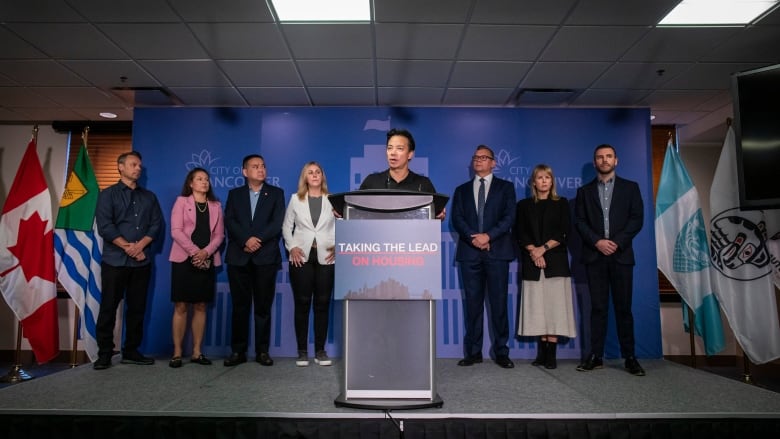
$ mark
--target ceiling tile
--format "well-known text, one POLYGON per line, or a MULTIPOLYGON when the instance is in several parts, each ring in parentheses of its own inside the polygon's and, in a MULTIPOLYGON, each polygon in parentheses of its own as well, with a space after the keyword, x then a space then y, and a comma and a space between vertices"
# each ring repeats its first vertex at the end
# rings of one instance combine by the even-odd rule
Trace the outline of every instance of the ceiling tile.
POLYGON ((2 49, 0 52, 0 59, 35 59, 46 58, 46 55, 27 42, 21 39, 7 28, 0 25, 0 46, 2 49))
POLYGON ((388 87, 431 87, 440 86, 446 83, 448 77, 452 66, 452 62, 446 61, 407 61, 379 60, 377 63, 377 81, 379 86, 388 87))
POLYGON ((0 23, 7 22, 84 22, 83 17, 77 13, 65 0, 25 0, 23 1, 3 1, 0 10, 0 23))
POLYGON ((504 106, 514 93, 514 88, 448 88, 443 100, 443 105, 466 106, 504 106))
POLYGON ((194 22, 217 22, 221 21, 230 22, 272 22, 273 18, 265 1, 251 0, 230 0, 229 4, 212 0, 169 0, 168 2, 178 13, 184 20, 194 22))
POLYGON ((614 0, 590 0, 586 1, 579 1, 566 21, 566 25, 635 25, 654 26, 678 4, 681 0, 656 0, 640 2, 636 1, 614 0))
POLYGON ((242 87, 239 90, 251 106, 306 106, 311 105, 303 87, 242 87))
POLYGON ((247 104, 244 99, 235 88, 225 87, 219 88, 215 87, 209 88, 199 88, 175 87, 170 89, 185 105, 215 107, 229 107, 233 106, 237 107, 246 106, 247 104))
MULTIPOLYGON (((85 119, 90 120, 96 120, 103 121, 108 120, 103 118, 99 115, 100 112, 107 111, 116 114, 117 118, 109 120, 116 121, 132 121, 133 117, 133 109, 128 107, 106 107, 98 109, 94 108, 85 108, 75 107, 71 109, 85 119)), ((54 120, 68 120, 61 117, 54 120)))
POLYGON ((618 59, 638 40, 647 32, 647 28, 637 27, 616 27, 596 26, 584 27, 568 27, 560 29, 546 48, 539 60, 544 61, 613 61, 618 59))
POLYGON ((290 54, 276 24, 262 23, 194 23, 189 26, 195 35, 205 48, 208 53, 215 59, 288 59, 290 54))
POLYGON ((594 88, 616 89, 616 88, 639 89, 654 89, 659 87, 673 78, 690 69, 695 64, 689 63, 641 63, 621 62, 611 66, 593 85, 594 88))
POLYGON ((374 106, 376 101, 375 94, 375 89, 372 87, 312 87, 308 89, 313 105, 318 106, 374 106))
POLYGON ((35 24, 27 23, 23 24, 10 24, 9 28, 40 50, 53 58, 64 59, 122 59, 128 57, 118 47, 109 40, 94 25, 83 23, 57 23, 35 24))
POLYGON ((76 101, 78 106, 85 108, 89 108, 115 106, 122 106, 122 101, 110 93, 101 91, 93 87, 30 87, 31 91, 45 97, 62 106, 71 106, 76 101))
POLYGON ((694 110, 700 111, 704 111, 713 112, 722 108, 728 106, 732 105, 732 94, 730 89, 726 91, 721 91, 711 98, 697 106, 694 110))
POLYGON ((622 57, 621 61, 650 62, 687 62, 696 61, 700 59, 736 32, 736 28, 655 28, 649 32, 622 57))
POLYGON ((475 3, 470 22, 474 24, 536 24, 557 25, 561 23, 576 0, 562 0, 543 2, 535 0, 483 0, 475 3))
POLYGON ((297 63, 299 69, 305 85, 309 87, 370 87, 374 85, 374 80, 373 63, 369 60, 302 60, 297 63))
POLYGON ((0 60, 0 72, 23 86, 74 86, 87 85, 84 80, 55 61, 47 60, 38 60, 4 61, 0 60))
POLYGON ((367 59, 372 57, 372 38, 370 25, 362 23, 356 24, 283 24, 281 28, 288 42, 293 56, 298 59, 337 58, 344 59, 348 58, 367 59))
POLYGON ((503 62, 481 61, 457 61, 455 65, 448 87, 462 88, 470 87, 505 88, 512 88, 516 87, 527 73, 532 65, 532 63, 522 62, 503 62))
POLYGON ((208 56, 197 40, 184 24, 154 24, 140 23, 138 24, 100 24, 99 27, 117 44, 133 58, 138 59, 204 59, 208 56))
POLYGON ((652 90, 636 90, 614 89, 589 89, 582 92, 571 104, 575 106, 637 106, 652 90))
POLYGON ((71 109, 66 108, 54 107, 52 108, 26 108, 22 110, 30 119, 40 121, 65 120, 86 120, 87 118, 76 112, 71 109))
POLYGON ((218 63, 233 84, 239 87, 298 87, 302 86, 294 65, 292 61, 219 61, 218 63))
POLYGON ((61 63, 94 85, 107 88, 114 87, 156 87, 161 85, 138 64, 136 62, 123 60, 115 61, 85 61, 64 61, 61 63))
POLYGON ((31 91, 27 88, 7 87, 0 87, 0 101, 4 107, 29 108, 39 108, 54 107, 58 105, 50 100, 38 94, 31 91))
POLYGON ((140 63, 143 67, 149 71, 156 79, 170 87, 222 87, 231 85, 225 76, 216 64, 210 60, 194 61, 180 60, 178 61, 144 61, 140 63))
POLYGON ((566 89, 583 89, 588 87, 611 65, 608 63, 570 63, 546 62, 535 64, 521 85, 522 88, 566 89))
POLYGON ((696 107, 716 96, 720 92, 717 90, 702 90, 698 91, 676 90, 659 90, 652 93, 644 99, 641 104, 652 107, 655 110, 694 111, 696 107))
POLYGON ((750 63, 751 64, 739 63, 728 64, 724 63, 700 63, 695 65, 691 68, 669 80, 660 88, 667 89, 688 89, 692 90, 709 89, 715 89, 728 90, 731 86, 731 74, 764 66, 766 64, 750 63))
POLYGON ((556 28, 551 26, 515 26, 493 25, 469 25, 459 55, 459 60, 496 60, 519 61, 533 61, 537 59, 540 53, 555 32, 556 28))
POLYGON ((432 23, 461 23, 466 19, 472 0, 428 0, 424 1, 414 0, 375 0, 374 5, 375 18, 377 23, 389 22, 432 23))
POLYGON ((394 59, 449 59, 455 57, 464 27, 462 25, 390 23, 379 23, 375 25, 376 39, 376 48, 377 58, 394 59))
POLYGON ((179 18, 172 9, 168 6, 168 2, 156 0, 115 0, 111 1, 99 0, 67 0, 70 4, 84 16, 94 22, 109 22, 114 23, 137 22, 180 22, 179 18))
POLYGON ((378 105, 383 106, 421 106, 440 105, 442 100, 444 89, 440 88, 408 87, 380 87, 378 90, 378 105))
POLYGON ((710 62, 761 62, 776 63, 780 62, 780 26, 759 26, 743 28, 728 38, 710 52, 701 57, 701 61, 710 62))

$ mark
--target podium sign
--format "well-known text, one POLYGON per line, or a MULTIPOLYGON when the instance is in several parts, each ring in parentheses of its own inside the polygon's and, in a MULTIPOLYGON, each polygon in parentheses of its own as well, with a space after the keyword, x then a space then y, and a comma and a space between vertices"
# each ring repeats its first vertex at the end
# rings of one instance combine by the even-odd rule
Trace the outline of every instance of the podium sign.
POLYGON ((371 219, 362 220, 338 221, 336 225, 336 262, 335 299, 374 300, 438 300, 442 298, 441 278, 440 220, 371 219))

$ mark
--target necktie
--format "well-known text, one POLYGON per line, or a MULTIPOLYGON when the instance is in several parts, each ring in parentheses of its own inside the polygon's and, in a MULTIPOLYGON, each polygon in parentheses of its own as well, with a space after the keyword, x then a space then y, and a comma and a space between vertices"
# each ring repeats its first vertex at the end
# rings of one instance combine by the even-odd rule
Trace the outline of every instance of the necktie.
POLYGON ((486 194, 485 193, 485 179, 480 177, 480 184, 478 192, 478 203, 477 207, 478 219, 478 228, 479 232, 483 232, 484 211, 486 194))

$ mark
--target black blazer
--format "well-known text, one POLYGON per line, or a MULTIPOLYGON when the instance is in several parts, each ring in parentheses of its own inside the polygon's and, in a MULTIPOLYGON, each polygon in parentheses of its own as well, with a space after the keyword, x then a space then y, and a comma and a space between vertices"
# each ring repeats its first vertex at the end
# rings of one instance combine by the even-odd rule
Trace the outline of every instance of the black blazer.
MULTIPOLYGON (((618 250, 613 256, 619 264, 635 265, 635 259, 631 241, 639 232, 643 225, 643 203, 638 183, 615 176, 614 191, 609 211, 610 233, 609 239, 615 242, 618 246, 618 250)), ((601 254, 595 247, 595 243, 599 240, 605 238, 603 211, 601 207, 596 178, 578 189, 575 207, 575 225, 583 240, 582 262, 586 264, 594 262, 601 254)))
POLYGON ((570 214, 568 200, 562 196, 557 200, 543 200, 539 203, 535 203, 532 197, 524 199, 517 203, 516 210, 516 222, 513 230, 520 249, 519 259, 522 267, 521 275, 523 280, 536 281, 540 279, 541 269, 535 266, 525 246, 530 245, 541 246, 549 240, 555 240, 561 244, 545 252, 544 257, 546 264, 545 277, 570 277, 570 272, 567 248, 567 237, 570 226, 570 214), (544 203, 544 208, 541 208, 540 203, 544 203))
POLYGON ((250 261, 257 265, 264 265, 271 264, 281 266, 281 255, 279 243, 285 211, 285 202, 283 190, 264 182, 255 211, 254 218, 252 218, 248 184, 229 191, 225 207, 224 219, 227 232, 228 241, 225 258, 226 264, 245 265, 250 261), (262 247, 252 254, 246 253, 243 249, 246 242, 252 236, 262 239, 262 247))

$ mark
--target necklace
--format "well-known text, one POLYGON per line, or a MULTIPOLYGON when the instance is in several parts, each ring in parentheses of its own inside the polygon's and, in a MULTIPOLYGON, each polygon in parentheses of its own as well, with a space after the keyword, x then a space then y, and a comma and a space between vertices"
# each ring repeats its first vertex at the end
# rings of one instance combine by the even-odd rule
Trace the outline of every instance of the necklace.
POLYGON ((207 202, 202 203, 198 202, 196 202, 196 207, 199 212, 203 213, 207 211, 208 206, 207 202), (202 205, 202 209, 201 207, 202 205))

